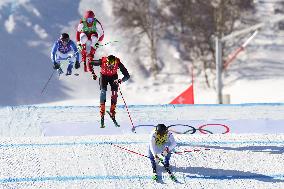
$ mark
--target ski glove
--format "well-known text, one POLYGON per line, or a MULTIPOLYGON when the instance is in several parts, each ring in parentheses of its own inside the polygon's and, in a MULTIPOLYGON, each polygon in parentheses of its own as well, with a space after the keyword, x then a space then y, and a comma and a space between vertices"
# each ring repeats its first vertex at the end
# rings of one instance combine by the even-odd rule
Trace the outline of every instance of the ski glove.
POLYGON ((93 80, 96 80, 97 78, 97 77, 94 73, 93 75, 93 80))
POLYGON ((64 73, 62 69, 60 68, 58 69, 57 70, 59 75, 63 74, 64 73))
POLYGON ((122 80, 121 79, 117 79, 114 81, 117 85, 122 83, 122 80))
POLYGON ((166 157, 168 155, 169 151, 168 147, 165 147, 162 153, 162 156, 166 157))
POLYGON ((160 161, 162 161, 162 157, 161 159, 158 155, 155 155, 155 161, 157 165, 158 163, 159 165, 160 161))
POLYGON ((99 43, 97 43, 93 46, 96 48, 98 48, 100 46, 99 43))
POLYGON ((53 66, 54 69, 56 70, 60 68, 60 64, 59 64, 55 62, 53 66))
POLYGON ((76 69, 80 68, 80 64, 79 61, 76 61, 75 64, 75 69, 76 69))
POLYGON ((92 71, 92 77, 94 81, 95 79, 96 81, 97 77, 94 71, 92 71))
POLYGON ((81 50, 82 52, 83 48, 82 46, 79 41, 77 44, 78 45, 77 48, 80 52, 81 50))

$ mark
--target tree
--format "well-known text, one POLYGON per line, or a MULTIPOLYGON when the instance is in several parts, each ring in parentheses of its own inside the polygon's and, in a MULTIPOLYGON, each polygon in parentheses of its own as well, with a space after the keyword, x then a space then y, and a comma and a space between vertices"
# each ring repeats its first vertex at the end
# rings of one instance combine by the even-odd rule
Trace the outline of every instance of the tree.
MULTIPOLYGON (((242 27, 235 25, 242 19, 242 15, 247 12, 253 10, 253 0, 240 1, 238 0, 216 0, 212 1, 190 0, 180 0, 176 1, 168 0, 162 0, 164 6, 167 6, 171 14, 167 14, 163 15, 166 19, 171 27, 168 28, 168 32, 171 36, 175 36, 180 42, 180 50, 184 55, 183 57, 195 63, 195 67, 204 72, 205 79, 208 87, 210 87, 207 70, 214 71, 215 67, 215 45, 213 39, 217 36, 220 38, 231 33, 237 27, 242 27)), ((223 50, 227 49, 230 44, 225 42, 223 50)))
POLYGON ((119 18, 120 26, 125 29, 135 37, 139 44, 144 43, 141 40, 145 35, 149 43, 148 49, 150 52, 151 64, 150 69, 151 73, 155 76, 159 71, 157 52, 157 45, 158 41, 161 37, 163 32, 163 22, 159 21, 161 9, 158 4, 157 0, 115 0, 113 10, 115 16, 119 18))

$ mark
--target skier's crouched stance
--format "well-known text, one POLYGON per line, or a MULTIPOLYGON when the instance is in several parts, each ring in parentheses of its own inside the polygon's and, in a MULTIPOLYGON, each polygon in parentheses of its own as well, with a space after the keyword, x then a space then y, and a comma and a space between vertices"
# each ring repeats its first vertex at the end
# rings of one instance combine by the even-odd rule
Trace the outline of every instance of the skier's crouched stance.
POLYGON ((58 70, 59 74, 62 74, 63 72, 60 66, 62 61, 68 61, 69 64, 68 65, 66 75, 71 75, 72 73, 73 65, 75 62, 75 69, 77 69, 80 67, 78 50, 74 42, 69 38, 69 34, 65 33, 62 33, 60 37, 54 44, 51 51, 51 59, 53 63, 53 68, 56 70, 58 70), (73 54, 68 54, 71 53, 73 54))
MULTIPOLYGON (((101 67, 100 74, 100 78, 99 80, 101 93, 100 94, 100 106, 101 124, 101 128, 105 127, 104 124, 105 107, 106 97, 107 85, 110 84, 111 90, 111 101, 110 114, 113 119, 115 119, 115 112, 117 101, 117 97, 118 85, 126 81, 130 78, 130 76, 127 70, 123 64, 121 63, 120 59, 112 55, 107 56, 109 57, 102 57, 102 58, 98 60, 94 60, 91 64, 94 66, 99 66, 101 67), (117 71, 119 68, 122 74, 123 74, 123 78, 122 79, 118 79, 118 75, 117 71)), ((97 77, 93 69, 92 74, 93 74, 93 78, 95 81, 97 77)))
POLYGON ((151 134, 151 139, 149 147, 149 156, 153 170, 153 179, 156 180, 158 179, 157 174, 156 168, 156 164, 160 163, 160 162, 164 165, 165 169, 170 175, 171 179, 174 180, 176 179, 172 173, 171 172, 169 166, 169 162, 171 157, 171 153, 174 148, 176 147, 176 143, 175 139, 173 135, 164 124, 159 124, 156 126, 156 130, 154 130, 151 134))

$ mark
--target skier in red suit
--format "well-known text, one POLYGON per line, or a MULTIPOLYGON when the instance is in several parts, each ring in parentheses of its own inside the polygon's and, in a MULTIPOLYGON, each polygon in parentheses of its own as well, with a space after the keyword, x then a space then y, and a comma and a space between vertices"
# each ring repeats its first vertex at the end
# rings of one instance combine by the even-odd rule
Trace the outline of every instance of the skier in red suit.
POLYGON ((79 24, 77 28, 76 37, 78 48, 81 51, 82 61, 84 64, 84 70, 85 72, 90 71, 91 73, 92 69, 92 65, 89 63, 93 60, 96 49, 101 41, 103 40, 104 36, 104 31, 102 25, 95 17, 95 15, 93 11, 89 10, 85 12, 84 16, 85 17, 81 19, 79 24), (90 50, 87 56, 87 44, 89 47, 90 45, 90 50), (88 62, 85 61, 87 61, 87 57, 88 57, 88 62))
MULTIPOLYGON (((130 76, 127 70, 123 64, 121 63, 120 59, 112 55, 107 56, 109 57, 102 57, 101 59, 93 61, 90 63, 94 66, 99 66, 101 67, 100 74, 100 78, 99 80, 101 93, 100 94, 100 106, 101 124, 101 128, 105 128, 104 123, 105 107, 106 97, 107 85, 110 84, 111 90, 111 100, 110 115, 114 120, 115 118, 115 110, 117 102, 117 97, 118 85, 126 81, 130 78, 130 76), (123 74, 123 78, 122 79, 118 79, 118 75, 117 71, 119 68, 122 74, 123 74)), ((98 79, 94 71, 92 69, 93 78, 94 80, 98 79)))

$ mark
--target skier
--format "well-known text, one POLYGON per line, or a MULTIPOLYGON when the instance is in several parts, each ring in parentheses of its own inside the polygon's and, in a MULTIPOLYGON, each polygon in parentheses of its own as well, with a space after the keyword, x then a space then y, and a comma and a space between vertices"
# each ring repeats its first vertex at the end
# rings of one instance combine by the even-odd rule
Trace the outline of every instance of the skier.
POLYGON ((63 61, 69 60, 69 63, 67 69, 66 75, 71 75, 72 73, 73 65, 75 62, 75 69, 77 69, 80 67, 78 50, 75 43, 71 40, 70 39, 68 34, 66 33, 62 33, 60 37, 54 44, 51 51, 51 59, 53 63, 53 68, 56 70, 58 70, 59 74, 62 74, 63 72, 60 66, 62 60, 63 61))
POLYGON ((164 124, 158 124, 155 129, 151 134, 151 139, 149 147, 149 156, 153 170, 153 180, 157 180, 158 179, 157 175, 156 164, 160 163, 161 162, 164 166, 165 170, 170 174, 170 178, 175 181, 177 181, 175 177, 171 172, 169 167, 169 163, 171 155, 172 150, 176 147, 176 143, 175 139, 173 135, 164 124))
POLYGON ((79 24, 77 28, 76 37, 78 48, 81 52, 82 57, 82 61, 84 64, 84 71, 87 72, 89 71, 92 72, 92 66, 89 62, 93 61, 94 55, 99 44, 103 39, 104 37, 104 31, 102 25, 95 17, 95 15, 93 11, 89 10, 85 12, 84 16, 85 17, 81 19, 79 24), (90 46, 90 51, 88 55, 89 59, 86 66, 87 52, 87 45, 90 46))
MULTIPOLYGON (((92 66, 99 66, 101 67, 100 74, 100 81, 99 79, 101 93, 100 91, 100 106, 101 124, 101 128, 105 127, 104 123, 105 107, 106 97, 107 85, 110 84, 111 90, 111 100, 110 115, 111 117, 114 121, 117 127, 118 126, 115 120, 115 112, 117 101, 117 97, 118 85, 126 81, 130 78, 130 76, 127 70, 119 58, 118 58, 113 55, 109 55, 108 57, 102 57, 101 59, 91 62, 92 66), (122 74, 123 74, 123 78, 122 79, 118 79, 118 75, 117 71, 119 68, 122 74)), ((96 81, 97 77, 92 67, 93 80, 94 79, 96 81)))

